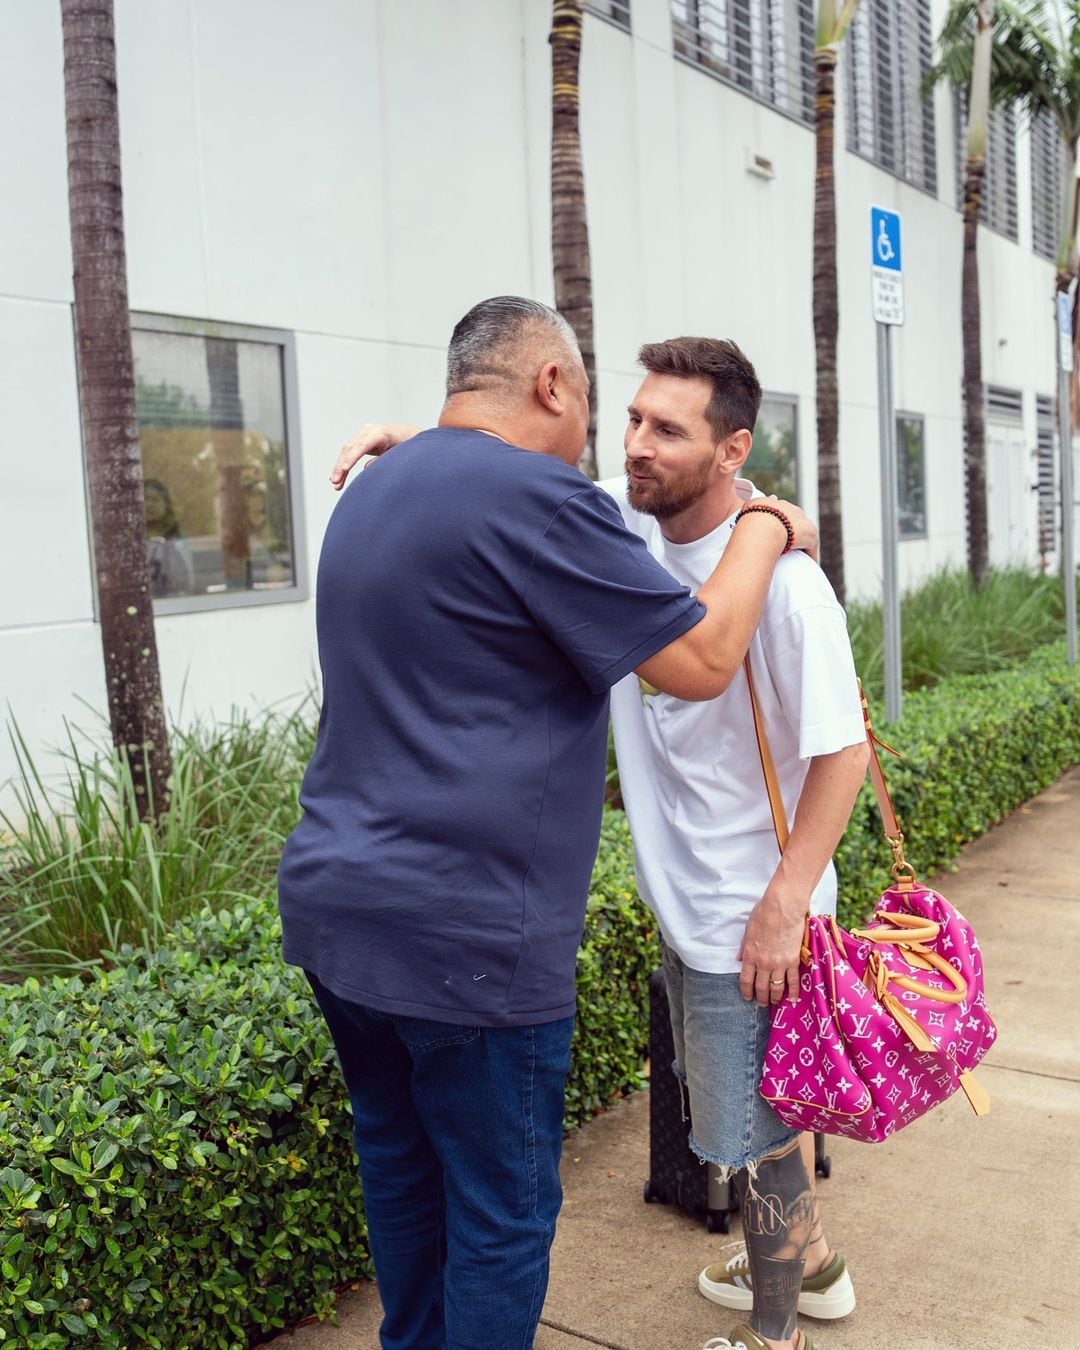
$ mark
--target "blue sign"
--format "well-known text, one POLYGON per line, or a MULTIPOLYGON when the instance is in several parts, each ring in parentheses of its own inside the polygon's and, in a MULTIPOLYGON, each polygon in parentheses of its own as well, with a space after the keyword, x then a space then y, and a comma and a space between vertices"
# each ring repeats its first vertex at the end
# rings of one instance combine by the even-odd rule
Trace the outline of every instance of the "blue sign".
POLYGON ((871 259, 873 267, 896 272, 902 272, 901 251, 901 218, 899 213, 878 208, 871 207, 871 259))

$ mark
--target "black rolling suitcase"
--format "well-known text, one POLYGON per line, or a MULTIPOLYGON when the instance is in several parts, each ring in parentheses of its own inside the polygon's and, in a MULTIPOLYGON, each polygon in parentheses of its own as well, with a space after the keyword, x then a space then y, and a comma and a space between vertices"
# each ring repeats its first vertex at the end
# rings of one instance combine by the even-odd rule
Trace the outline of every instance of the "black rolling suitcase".
MULTIPOLYGON (((650 1173, 643 1190, 645 1203, 676 1204, 688 1213, 704 1217, 709 1232, 728 1233, 732 1215, 739 1207, 734 1182, 721 1182, 716 1166, 701 1161, 689 1147, 690 1120, 684 1117, 681 1086, 671 1069, 674 1054, 668 1002, 662 969, 650 976, 650 1173)), ((824 1154, 824 1136, 815 1136, 815 1169, 822 1178, 831 1175, 831 1159, 824 1154)))

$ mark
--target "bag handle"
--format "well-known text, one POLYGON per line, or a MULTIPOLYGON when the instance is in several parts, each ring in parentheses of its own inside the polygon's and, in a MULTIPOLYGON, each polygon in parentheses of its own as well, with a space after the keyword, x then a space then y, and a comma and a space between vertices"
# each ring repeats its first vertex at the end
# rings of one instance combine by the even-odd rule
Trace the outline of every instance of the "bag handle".
POLYGON ((964 1002, 968 994, 967 980, 948 961, 937 953, 918 944, 909 949, 906 943, 897 942, 906 957, 916 954, 921 958, 920 964, 927 969, 932 969, 946 978, 952 989, 941 989, 927 985, 911 977, 893 972, 877 952, 871 953, 867 967, 867 982, 871 982, 880 998, 891 983, 905 990, 909 990, 934 1001, 953 1004, 964 1002))
POLYGON ((852 935, 872 942, 890 942, 898 940, 897 929, 905 929, 903 937, 905 941, 923 943, 936 940, 940 933, 940 923, 906 911, 880 911, 873 915, 874 919, 883 921, 881 925, 873 928, 851 929, 852 935))

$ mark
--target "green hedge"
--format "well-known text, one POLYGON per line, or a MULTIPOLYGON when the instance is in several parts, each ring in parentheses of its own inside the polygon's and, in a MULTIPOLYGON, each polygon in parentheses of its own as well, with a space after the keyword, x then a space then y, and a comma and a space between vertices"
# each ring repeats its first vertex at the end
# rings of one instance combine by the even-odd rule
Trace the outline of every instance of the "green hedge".
POLYGON ((636 895, 629 828, 622 811, 606 811, 599 852, 592 879, 584 942, 578 956, 576 1025, 573 1046, 573 1064, 567 1085, 564 1124, 567 1129, 575 1128, 609 1105, 613 1096, 626 1088, 642 1085, 641 1071, 648 1044, 648 977, 659 963, 659 947, 653 917, 636 895))
MULTIPOLYGON (((347 1108, 327 1033, 301 975, 279 963, 277 919, 269 899, 260 899, 186 922, 156 954, 126 949, 117 968, 96 978, 0 987, 0 1340, 3 1350, 73 1345, 232 1348, 331 1307, 334 1286, 368 1271, 362 1205, 352 1157, 347 1108)), ((1066 666, 1061 647, 1042 651, 1010 672, 944 681, 932 691, 907 696, 900 726, 882 729, 906 754, 886 769, 915 865, 922 875, 952 860, 960 847, 1080 759, 1080 670, 1066 666)), ((567 1128, 582 1123, 638 1078, 647 1040, 647 976, 658 960, 652 921, 635 896, 628 830, 620 813, 605 818, 580 959, 575 1063, 567 1094, 567 1128)), ((845 917, 861 919, 886 878, 889 857, 868 789, 861 798, 838 855, 845 917)))
MULTIPOLYGON (((1067 665, 1064 641, 1043 648, 1007 671, 946 679, 932 689, 905 694, 899 723, 885 724, 881 708, 871 708, 875 726, 882 739, 903 753, 902 760, 883 753, 884 771, 905 838, 906 855, 922 879, 953 861, 964 844, 977 837, 1080 760, 1080 666, 1067 665)), ((861 922, 888 879, 892 859, 869 783, 863 789, 836 857, 840 883, 840 919, 847 924, 861 922)))
POLYGON ((265 900, 187 923, 155 954, 126 951, 121 966, 86 983, 73 978, 3 989, 0 1004, 0 1157, 8 1164, 0 1172, 0 1335, 7 1346, 245 1346, 249 1328, 267 1332, 331 1305, 333 1285, 361 1272, 366 1258, 362 1209, 352 1166, 348 1122, 325 1028, 300 973, 280 964, 275 916, 265 900))
MULTIPOLYGON (((74 979, 0 987, 0 1343, 4 1349, 85 1345, 222 1348, 247 1346, 249 1334, 266 1336, 332 1304, 334 1286, 369 1272, 359 1181, 353 1161, 347 1102, 327 1031, 301 973, 280 963, 278 921, 272 902, 265 898, 186 922, 154 953, 125 949, 118 968, 87 983, 74 979)), ((581 957, 580 1017, 567 1099, 567 1128, 586 1120, 641 1074, 648 975, 657 959, 650 918, 635 899, 629 835, 621 814, 606 818, 581 957)))

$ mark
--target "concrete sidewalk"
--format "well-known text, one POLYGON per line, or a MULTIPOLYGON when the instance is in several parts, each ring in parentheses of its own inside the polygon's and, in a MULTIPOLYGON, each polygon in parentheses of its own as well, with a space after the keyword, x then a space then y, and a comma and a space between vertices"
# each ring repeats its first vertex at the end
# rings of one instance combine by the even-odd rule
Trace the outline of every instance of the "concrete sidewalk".
MULTIPOLYGON (((1073 771, 963 852, 958 872, 939 877, 940 888, 975 925, 986 960, 989 1005, 1000 1028, 1000 1038, 978 1074, 992 1098, 992 1113, 981 1121, 972 1115, 962 1094, 879 1147, 830 1139, 833 1175, 820 1184, 826 1235, 848 1257, 860 1304, 849 1318, 832 1324, 803 1321, 818 1350, 1064 1350, 1080 1344, 1080 946, 1080 768, 1073 771)), ((535 1350, 697 1350, 709 1336, 727 1333, 739 1317, 703 1300, 696 1290, 696 1273, 739 1237, 711 1237, 701 1224, 673 1209, 642 1203, 642 1187, 648 1171, 648 1094, 639 1092, 568 1139, 564 1151, 565 1200, 553 1253, 551 1284, 535 1350)), ((279 1350, 377 1350, 380 1313, 376 1291, 368 1286, 342 1300, 338 1328, 326 1322, 278 1339, 279 1350)))

